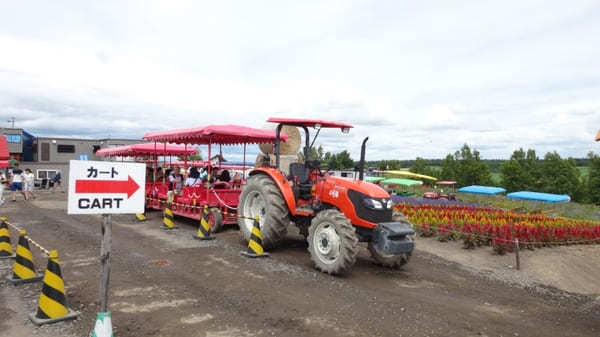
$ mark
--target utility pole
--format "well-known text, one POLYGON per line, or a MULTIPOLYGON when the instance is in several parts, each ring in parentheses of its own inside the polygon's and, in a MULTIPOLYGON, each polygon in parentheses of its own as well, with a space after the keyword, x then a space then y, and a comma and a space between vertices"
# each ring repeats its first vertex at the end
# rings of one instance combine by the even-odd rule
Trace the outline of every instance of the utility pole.
POLYGON ((12 128, 14 128, 15 118, 16 117, 12 117, 7 120, 9 121, 7 122, 12 123, 11 129, 12 128))

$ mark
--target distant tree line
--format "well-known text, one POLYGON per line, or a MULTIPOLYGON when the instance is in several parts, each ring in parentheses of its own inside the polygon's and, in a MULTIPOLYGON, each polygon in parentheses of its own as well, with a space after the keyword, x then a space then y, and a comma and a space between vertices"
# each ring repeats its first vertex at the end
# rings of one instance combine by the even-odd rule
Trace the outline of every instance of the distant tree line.
MULTIPOLYGON (((509 160, 489 160, 481 159, 479 150, 471 149, 466 143, 458 150, 442 159, 426 159, 419 157, 413 160, 383 160, 366 162, 367 167, 383 170, 397 170, 408 167, 411 172, 432 176, 442 180, 455 180, 459 186, 480 185, 500 185, 510 192, 525 190, 569 195, 573 201, 600 204, 600 155, 590 152, 586 158, 562 158, 556 151, 546 153, 543 158, 538 157, 536 151, 530 148, 526 151, 521 148, 514 151, 509 160), (588 173, 583 175, 577 167, 588 166, 588 173), (492 178, 492 173, 498 173, 501 179, 495 182, 492 178)), ((320 147, 311 148, 310 157, 321 161, 323 169, 353 169, 359 163, 352 160, 349 152, 345 150, 336 154, 326 152, 320 147)))

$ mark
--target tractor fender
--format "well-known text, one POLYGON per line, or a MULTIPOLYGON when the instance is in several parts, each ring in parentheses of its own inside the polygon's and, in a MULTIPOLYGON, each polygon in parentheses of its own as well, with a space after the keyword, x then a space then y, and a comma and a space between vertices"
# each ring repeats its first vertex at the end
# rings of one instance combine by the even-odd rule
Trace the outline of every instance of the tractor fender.
POLYGON ((268 168, 264 167, 262 168, 257 168, 253 170, 249 173, 249 176, 253 176, 259 174, 264 174, 270 177, 275 183, 279 189, 288 207, 290 214, 294 215, 296 208, 296 203, 293 191, 288 179, 278 170, 273 168, 268 168))

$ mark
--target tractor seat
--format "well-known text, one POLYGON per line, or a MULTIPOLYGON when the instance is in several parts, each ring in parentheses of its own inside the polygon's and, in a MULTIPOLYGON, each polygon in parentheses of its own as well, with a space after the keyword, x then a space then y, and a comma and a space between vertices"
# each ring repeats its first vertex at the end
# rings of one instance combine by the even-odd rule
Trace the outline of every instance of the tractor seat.
POLYGON ((308 167, 306 167, 304 163, 292 163, 291 162, 289 171, 290 173, 290 180, 294 181, 296 181, 299 184, 307 184, 309 181, 309 175, 310 171, 308 167), (294 180, 294 176, 296 179, 294 180))

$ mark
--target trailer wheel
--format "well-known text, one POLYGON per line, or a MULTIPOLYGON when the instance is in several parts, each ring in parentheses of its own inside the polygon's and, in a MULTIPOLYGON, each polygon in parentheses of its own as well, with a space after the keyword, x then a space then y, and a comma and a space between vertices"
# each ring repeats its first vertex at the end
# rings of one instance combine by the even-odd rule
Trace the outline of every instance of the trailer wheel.
POLYGON ((265 249, 270 248, 278 244, 287 232, 287 228, 290 223, 289 211, 286 203, 278 188, 269 176, 262 174, 250 176, 240 196, 238 210, 239 214, 244 218, 238 218, 238 223, 241 235, 246 242, 249 241, 253 225, 253 218, 258 215, 262 238, 262 244, 265 249))
POLYGON ((211 233, 216 233, 221 231, 223 227, 223 217, 219 209, 217 208, 210 208, 209 211, 209 224, 211 228, 211 233))
POLYGON ((359 250, 358 239, 354 228, 343 214, 337 210, 330 209, 319 212, 312 220, 308 236, 308 249, 316 268, 321 271, 333 275, 338 275, 347 272, 354 264, 356 260, 356 256, 359 250))

